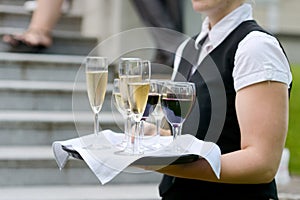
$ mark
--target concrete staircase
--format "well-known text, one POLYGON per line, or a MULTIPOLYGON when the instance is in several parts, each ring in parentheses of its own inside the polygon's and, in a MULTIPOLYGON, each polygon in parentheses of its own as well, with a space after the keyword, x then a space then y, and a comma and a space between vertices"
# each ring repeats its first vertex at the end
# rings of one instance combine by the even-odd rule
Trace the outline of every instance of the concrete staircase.
MULTIPOLYGON (((0 40, 0 183, 0 199, 142 199, 158 199, 157 185, 162 175, 154 173, 130 173, 129 171, 122 173, 111 182, 109 186, 100 186, 99 181, 84 162, 72 158, 65 168, 61 172, 57 166, 52 152, 51 145, 54 141, 68 139, 80 136, 80 134, 92 131, 92 121, 93 117, 87 99, 84 78, 81 65, 84 58, 94 47, 97 43, 97 39, 84 37, 80 35, 81 15, 71 12, 63 16, 54 32, 54 45, 50 48, 38 53, 34 53, 17 49, 12 49, 0 40), (135 196, 135 188, 144 188, 146 194, 135 196), (126 196, 118 190, 128 192, 126 196), (86 195, 75 195, 81 192, 86 195), (104 196, 100 197, 99 190, 104 196)), ((22 31, 27 27, 31 14, 26 12, 22 6, 25 1, 21 0, 0 0, 0 37, 6 33, 22 31)), ((104 129, 120 130, 111 113, 111 85, 115 70, 111 67, 105 103, 101 112, 100 126, 104 129)))

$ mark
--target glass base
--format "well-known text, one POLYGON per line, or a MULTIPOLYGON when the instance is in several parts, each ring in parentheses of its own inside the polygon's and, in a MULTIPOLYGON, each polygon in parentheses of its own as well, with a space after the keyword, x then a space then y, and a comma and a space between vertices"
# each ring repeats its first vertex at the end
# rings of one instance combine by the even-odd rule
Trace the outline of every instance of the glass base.
POLYGON ((146 147, 152 150, 158 150, 164 148, 165 146, 161 144, 157 143, 158 144, 154 144, 146 147))
POLYGON ((84 147, 83 148, 83 149, 94 150, 102 150, 109 149, 112 147, 110 145, 106 145, 96 144, 92 144, 88 145, 84 147))
POLYGON ((140 148, 141 149, 137 149, 130 147, 132 148, 125 147, 127 148, 122 149, 124 150, 116 151, 115 154, 120 155, 132 155, 130 156, 135 155, 143 155, 144 153, 144 151, 140 148))
POLYGON ((142 140, 142 146, 145 147, 146 150, 151 151, 156 151, 165 147, 165 145, 161 144, 160 141, 160 137, 159 135, 155 135, 155 136, 148 138, 151 140, 147 141, 147 138, 144 143, 142 140))
POLYGON ((93 150, 101 150, 108 149, 112 148, 112 145, 108 142, 106 138, 102 132, 100 132, 96 134, 95 133, 86 141, 86 145, 83 147, 84 149, 93 150))
POLYGON ((140 155, 144 154, 145 149, 144 147, 139 144, 141 143, 132 143, 130 142, 132 141, 128 140, 125 145, 123 149, 119 151, 115 152, 116 154, 121 155, 140 155))
POLYGON ((124 137, 120 143, 114 145, 114 147, 118 149, 122 149, 123 150, 127 145, 127 140, 128 140, 126 135, 124 133, 124 137))

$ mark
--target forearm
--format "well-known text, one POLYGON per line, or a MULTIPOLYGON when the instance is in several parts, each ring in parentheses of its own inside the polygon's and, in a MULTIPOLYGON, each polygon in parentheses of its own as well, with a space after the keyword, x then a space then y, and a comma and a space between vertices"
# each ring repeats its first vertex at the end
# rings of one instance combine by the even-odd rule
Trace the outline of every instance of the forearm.
POLYGON ((202 180, 207 181, 224 183, 243 184, 253 184, 268 183, 274 178, 275 174, 277 168, 272 166, 278 166, 278 162, 263 158, 250 149, 245 150, 241 150, 234 152, 222 155, 221 158, 221 170, 220 179, 218 179, 212 170, 209 164, 206 160, 202 159, 198 161, 192 163, 180 165, 173 165, 157 170, 159 172, 172 176, 186 178, 202 180))
MULTIPOLYGON (((254 184, 267 183, 272 181, 275 176, 279 163, 279 159, 277 159, 273 156, 267 156, 261 153, 254 148, 250 148, 238 151, 223 155, 221 160, 222 162, 221 177, 220 181, 228 183, 249 184, 254 184)), ((280 155, 276 155, 276 157, 280 158, 281 154, 278 152, 280 155)))

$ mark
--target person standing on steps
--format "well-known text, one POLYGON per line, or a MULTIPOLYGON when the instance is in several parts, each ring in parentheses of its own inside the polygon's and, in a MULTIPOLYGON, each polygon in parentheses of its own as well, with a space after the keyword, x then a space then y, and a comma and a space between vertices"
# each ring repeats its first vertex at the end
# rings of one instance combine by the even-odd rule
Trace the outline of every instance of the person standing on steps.
MULTIPOLYGON (((61 15, 64 0, 36 0, 34 4, 34 1, 26 2, 32 11, 34 8, 32 17, 28 28, 24 33, 18 34, 8 34, 3 36, 3 41, 8 44, 16 48, 21 45, 25 46, 37 52, 39 48, 49 48, 52 44, 52 30, 57 23, 61 15)), ((179 32, 183 31, 183 0, 131 0, 131 2, 146 26, 164 28, 174 30, 179 32)), ((155 62, 162 63, 166 65, 171 66, 173 62, 173 54, 162 50, 164 45, 166 45, 161 35, 157 35, 155 31, 151 33, 157 46, 158 46, 155 53, 155 62)))

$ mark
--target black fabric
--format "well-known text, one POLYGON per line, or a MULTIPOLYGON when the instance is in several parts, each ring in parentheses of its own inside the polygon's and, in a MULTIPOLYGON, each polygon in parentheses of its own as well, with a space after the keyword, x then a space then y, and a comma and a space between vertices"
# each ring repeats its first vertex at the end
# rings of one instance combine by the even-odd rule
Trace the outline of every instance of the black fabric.
MULTIPOLYGON (((212 120, 213 124, 221 123, 222 127, 220 135, 216 141, 211 140, 219 145, 222 154, 240 150, 240 131, 237 119, 235 107, 235 98, 236 94, 234 87, 233 79, 232 75, 234 63, 234 57, 239 43, 246 35, 252 31, 261 31, 267 33, 253 20, 249 20, 239 25, 234 31, 230 33, 228 37, 202 61, 196 72, 189 78, 189 73, 192 67, 196 62, 194 56, 200 55, 194 47, 194 41, 195 37, 188 43, 182 54, 183 57, 179 66, 178 72, 175 81, 187 81, 194 82, 196 86, 197 101, 190 116, 186 120, 183 126, 183 134, 194 134, 197 129, 196 137, 207 141, 207 134, 211 126, 212 108, 212 104, 211 93, 220 90, 220 84, 217 84, 220 74, 226 93, 225 105, 226 103, 225 120, 219 115, 212 120), (202 70, 207 70, 217 68, 219 74, 202 70), (201 77, 204 71, 207 77, 201 77)), ((197 180, 169 177, 165 176, 160 184, 160 193, 163 199, 194 199, 193 197, 197 196, 197 199, 246 199, 246 197, 250 199, 278 199, 275 181, 265 184, 229 184, 215 183, 197 180)))
MULTIPOLYGON (((137 11, 143 22, 146 26, 151 27, 163 28, 168 29, 182 33, 184 28, 183 21, 183 0, 132 0, 132 4, 137 11)), ((159 31, 155 30, 150 30, 150 34, 151 34, 157 47, 155 54, 154 63, 158 63, 163 64, 167 66, 172 66, 174 58, 174 54, 171 52, 165 50, 167 46, 171 45, 167 39, 169 34, 168 32, 159 31)))
POLYGON ((157 27, 166 28, 178 31, 178 32, 182 32, 183 30, 183 7, 182 0, 150 0, 152 1, 146 0, 132 0, 132 2, 139 14, 145 24, 146 25, 152 27, 157 27))
POLYGON ((191 200, 195 199, 200 200, 217 200, 221 199, 228 200, 260 200, 279 199, 272 196, 275 195, 270 195, 268 191, 273 190, 277 189, 270 184, 243 185, 227 184, 204 182, 200 184, 199 181, 193 180, 182 179, 178 180, 177 178, 173 180, 173 184, 171 188, 163 195, 162 200, 191 200))

